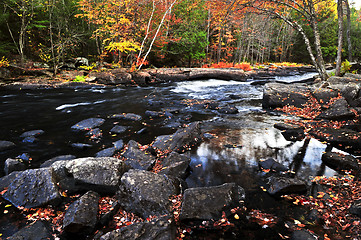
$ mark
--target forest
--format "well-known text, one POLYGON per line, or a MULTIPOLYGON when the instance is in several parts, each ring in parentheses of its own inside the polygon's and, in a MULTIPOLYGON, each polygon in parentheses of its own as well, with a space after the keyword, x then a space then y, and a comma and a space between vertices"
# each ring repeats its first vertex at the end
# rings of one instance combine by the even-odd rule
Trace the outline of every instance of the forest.
POLYGON ((324 62, 335 63, 338 53, 342 60, 354 61, 360 59, 361 35, 360 10, 355 9, 347 0, 311 0, 307 1, 287 0, 270 0, 266 1, 246 0, 121 0, 4 0, 0 5, 0 53, 2 65, 15 61, 23 64, 30 61, 45 63, 55 69, 68 60, 78 57, 87 57, 94 68, 96 62, 105 62, 124 67, 139 69, 143 67, 180 67, 233 66, 246 62, 252 64, 258 63, 283 62, 310 63, 321 68, 324 62))

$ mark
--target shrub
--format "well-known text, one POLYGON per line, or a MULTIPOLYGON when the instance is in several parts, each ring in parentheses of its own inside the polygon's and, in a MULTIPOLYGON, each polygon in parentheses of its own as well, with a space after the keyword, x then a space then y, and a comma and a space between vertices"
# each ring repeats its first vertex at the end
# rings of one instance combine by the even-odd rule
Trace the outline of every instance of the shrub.
POLYGON ((72 81, 75 82, 85 82, 86 81, 84 76, 78 76, 80 75, 76 76, 76 78, 72 81))

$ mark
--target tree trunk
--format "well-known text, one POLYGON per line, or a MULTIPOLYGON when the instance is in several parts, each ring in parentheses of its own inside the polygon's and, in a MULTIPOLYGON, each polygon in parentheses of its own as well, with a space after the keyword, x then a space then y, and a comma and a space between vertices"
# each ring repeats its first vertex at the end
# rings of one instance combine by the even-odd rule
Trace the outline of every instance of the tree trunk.
POLYGON ((348 0, 344 0, 345 2, 346 7, 347 21, 347 33, 348 51, 348 61, 351 62, 352 62, 352 51, 351 34, 351 13, 349 4, 348 0))
POLYGON ((343 33, 343 9, 342 4, 343 0, 338 0, 337 4, 338 22, 338 46, 336 62, 336 71, 335 75, 338 76, 342 75, 341 74, 341 70, 342 54, 343 33))

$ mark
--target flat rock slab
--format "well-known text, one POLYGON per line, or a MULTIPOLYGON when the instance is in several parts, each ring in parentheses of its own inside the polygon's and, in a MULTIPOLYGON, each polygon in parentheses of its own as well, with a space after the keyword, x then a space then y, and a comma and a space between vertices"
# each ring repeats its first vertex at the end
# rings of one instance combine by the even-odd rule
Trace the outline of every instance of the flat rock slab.
POLYGON ((154 173, 148 171, 131 169, 123 175, 117 196, 121 205, 125 210, 133 212, 144 218, 147 218, 151 215, 161 216, 160 215, 170 214, 171 208, 171 203, 169 199, 172 195, 176 195, 180 193, 179 182, 167 176, 154 173))
POLYGON ((267 192, 272 195, 276 195, 278 196, 283 194, 300 193, 304 192, 307 190, 307 186, 305 182, 301 180, 296 178, 293 178, 281 177, 272 176, 268 178, 268 182, 269 188, 268 186, 267 192))
POLYGON ((77 123, 71 127, 72 130, 83 131, 87 131, 94 128, 101 126, 105 121, 104 119, 100 118, 88 118, 90 119, 86 119, 77 123))
POLYGON ((197 220, 217 220, 221 218, 223 210, 227 215, 230 215, 231 208, 240 207, 244 206, 245 193, 244 189, 234 183, 226 183, 219 186, 208 187, 194 188, 186 189, 184 193, 182 205, 180 215, 180 220, 184 221, 197 220))
POLYGON ((98 203, 99 199, 99 194, 93 191, 89 191, 69 206, 70 207, 66 210, 63 222, 63 227, 66 232, 75 233, 90 233, 94 229, 97 222, 98 203))
POLYGON ((59 186, 64 190, 71 192, 92 190, 101 193, 115 193, 118 188, 121 176, 127 169, 125 166, 124 162, 116 158, 106 157, 94 158, 90 157, 88 158, 80 158, 68 161, 60 161, 56 162, 51 166, 54 170, 59 186))
POLYGON ((187 174, 187 170, 189 169, 189 165, 191 161, 191 159, 189 155, 184 154, 180 154, 176 152, 171 152, 162 162, 162 170, 158 173, 160 174, 164 174, 175 177, 184 178, 185 178, 187 174))
POLYGON ((2 151, 14 148, 16 145, 12 142, 8 141, 4 141, 0 140, 0 151, 2 151))
POLYGON ((353 118, 356 115, 350 110, 349 105, 345 99, 343 98, 339 98, 341 99, 338 99, 327 109, 320 113, 318 117, 330 120, 337 120, 353 118))
POLYGON ((31 208, 43 206, 49 204, 56 205, 61 202, 61 197, 59 193, 58 188, 54 180, 54 176, 53 172, 51 168, 43 168, 39 169, 30 169, 22 172, 8 187, 7 191, 3 195, 4 198, 9 201, 15 206, 20 207, 31 208))
POLYGON ((277 172, 281 172, 288 171, 288 168, 285 166, 281 164, 274 159, 273 158, 269 158, 265 160, 260 160, 259 163, 258 162, 260 168, 263 169, 272 171, 277 172))
POLYGON ((338 171, 343 170, 352 170, 356 171, 359 170, 359 166, 358 161, 357 159, 350 155, 345 155, 340 153, 332 152, 328 152, 322 155, 322 161, 329 167, 338 171))
POLYGON ((176 239, 176 234, 175 227, 171 218, 166 216, 167 217, 163 217, 147 222, 135 223, 129 226, 118 229, 101 236, 100 240, 114 240, 112 239, 126 240, 130 239, 137 240, 148 240, 152 239, 163 240, 171 240, 176 239))
POLYGON ((121 126, 117 125, 113 127, 110 131, 112 133, 119 134, 124 132, 130 127, 125 126, 121 126))
POLYGON ((127 150, 124 152, 122 156, 126 158, 125 163, 132 168, 136 169, 145 170, 150 170, 153 166, 155 164, 156 158, 148 152, 140 150, 139 148, 139 144, 135 141, 133 140, 129 140, 127 150))
POLYGON ((50 229, 50 228, 46 222, 41 221, 37 221, 33 223, 32 223, 25 227, 21 229, 17 232, 8 238, 6 239, 11 240, 38 240, 47 239, 51 240, 54 239, 54 238, 50 229))
POLYGON ((95 154, 95 157, 111 157, 114 153, 117 150, 113 147, 109 147, 111 148, 107 148, 100 151, 95 154))
POLYGON ((122 113, 118 114, 114 114, 110 116, 110 118, 121 119, 121 120, 134 121, 141 121, 142 119, 143 118, 139 115, 132 113, 122 113))
POLYGON ((28 131, 21 134, 20 137, 23 138, 29 137, 34 136, 32 137, 38 136, 43 134, 45 132, 42 130, 30 130, 32 131, 28 131))

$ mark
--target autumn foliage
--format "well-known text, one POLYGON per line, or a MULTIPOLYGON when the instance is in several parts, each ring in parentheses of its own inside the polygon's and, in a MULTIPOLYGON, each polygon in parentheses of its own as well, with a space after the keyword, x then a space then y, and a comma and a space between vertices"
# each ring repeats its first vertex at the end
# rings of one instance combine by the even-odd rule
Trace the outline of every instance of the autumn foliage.
POLYGON ((251 65, 248 63, 241 63, 237 64, 231 63, 220 62, 218 63, 214 63, 210 65, 204 65, 201 67, 206 68, 234 68, 241 69, 245 71, 251 71, 252 69, 251 65))

